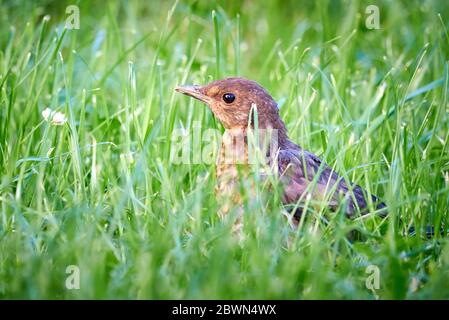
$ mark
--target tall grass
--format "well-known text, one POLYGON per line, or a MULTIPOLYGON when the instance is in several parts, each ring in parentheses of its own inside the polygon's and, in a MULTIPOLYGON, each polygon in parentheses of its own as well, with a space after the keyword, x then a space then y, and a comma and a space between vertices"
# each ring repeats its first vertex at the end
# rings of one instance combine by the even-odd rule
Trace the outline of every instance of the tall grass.
MULTIPOLYGON (((64 30, 67 1, 2 1, 0 13, 0 204, 0 298, 248 298, 299 299, 324 298, 362 299, 449 298, 449 249, 446 237, 424 238, 420 230, 424 225, 447 226, 449 199, 448 33, 449 6, 443 1, 378 1, 382 26, 378 31, 365 28, 365 1, 269 1, 263 5, 256 2, 205 2, 187 1, 165 2, 122 1, 101 3, 80 2, 80 30, 64 30), (345 177, 384 199, 389 208, 389 218, 383 220, 369 215, 349 221, 340 215, 325 215, 325 209, 313 213, 318 219, 305 221, 297 231, 290 229, 277 194, 245 200, 244 240, 240 242, 232 235, 230 223, 218 220, 214 186, 214 166, 206 163, 174 164, 171 157, 175 143, 174 132, 193 132, 199 120, 202 132, 211 128, 223 130, 207 109, 199 103, 174 93, 174 86, 185 83, 206 83, 214 78, 239 74, 258 81, 277 99, 292 140, 321 157, 345 177), (373 265, 380 269, 380 288, 374 293, 366 287, 367 267, 373 265), (52 125, 40 114, 47 108, 64 113, 69 121, 61 126, 52 125), (66 289, 67 266, 80 267, 80 289, 66 289), (364 241, 349 242, 346 234, 355 227, 364 241), (406 235, 411 224, 417 228, 417 236, 406 235)), ((190 142, 191 155, 201 152, 190 142)))

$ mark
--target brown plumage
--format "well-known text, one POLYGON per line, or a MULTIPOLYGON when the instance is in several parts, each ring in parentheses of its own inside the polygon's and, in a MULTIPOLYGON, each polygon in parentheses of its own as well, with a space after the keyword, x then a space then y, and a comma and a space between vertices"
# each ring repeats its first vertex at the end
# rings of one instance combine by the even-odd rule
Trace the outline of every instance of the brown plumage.
MULTIPOLYGON (((352 217, 357 211, 363 214, 368 212, 368 196, 382 215, 386 215, 385 206, 375 195, 369 195, 356 185, 347 183, 317 156, 303 149, 290 140, 284 123, 280 118, 277 104, 267 91, 255 82, 242 78, 227 78, 222 80, 218 80, 204 86, 181 86, 176 88, 177 91, 195 98, 207 104, 217 118, 223 125, 228 139, 224 139, 221 150, 217 165, 218 193, 227 195, 233 204, 241 204, 241 198, 236 196, 240 191, 237 185, 239 177, 239 171, 235 162, 224 161, 227 148, 232 150, 231 154, 237 153, 237 157, 244 155, 240 159, 243 163, 248 160, 248 150, 246 132, 252 127, 254 122, 249 116, 255 113, 251 111, 256 107, 258 116, 257 122, 259 129, 274 129, 277 134, 277 146, 275 152, 269 150, 270 156, 268 161, 271 166, 275 165, 280 179, 284 187, 282 200, 285 205, 293 205, 305 201, 308 196, 321 201, 325 199, 331 209, 337 209, 343 200, 346 205, 345 210, 347 216, 352 217), (243 148, 237 149, 235 141, 239 139, 239 135, 243 137, 243 148), (314 186, 309 186, 315 179, 314 186)), ((298 220, 302 212, 301 206, 296 206, 295 216, 298 220)))

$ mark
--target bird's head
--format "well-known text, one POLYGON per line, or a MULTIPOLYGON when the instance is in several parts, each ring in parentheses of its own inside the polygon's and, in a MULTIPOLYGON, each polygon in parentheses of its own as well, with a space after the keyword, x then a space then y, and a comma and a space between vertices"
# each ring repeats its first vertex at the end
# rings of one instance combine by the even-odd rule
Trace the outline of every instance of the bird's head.
POLYGON ((254 105, 257 107, 259 128, 277 128, 280 122, 277 104, 265 89, 255 82, 247 79, 236 77, 214 81, 204 86, 193 85, 187 86, 179 86, 175 88, 176 91, 187 95, 197 99, 207 104, 214 114, 226 129, 242 129, 247 127, 249 122, 249 116, 254 105))

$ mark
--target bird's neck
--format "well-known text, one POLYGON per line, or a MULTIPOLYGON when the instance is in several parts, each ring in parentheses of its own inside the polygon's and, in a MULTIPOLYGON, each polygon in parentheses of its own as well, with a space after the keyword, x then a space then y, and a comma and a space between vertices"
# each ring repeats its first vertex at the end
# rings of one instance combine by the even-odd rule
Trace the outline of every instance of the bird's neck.
POLYGON ((289 149, 294 148, 295 144, 289 140, 287 129, 283 121, 278 117, 276 120, 271 122, 270 125, 271 126, 277 130, 278 139, 278 143, 279 149, 289 149))
POLYGON ((286 127, 282 119, 278 116, 270 117, 260 117, 259 121, 260 121, 259 129, 262 129, 262 133, 266 132, 272 131, 273 133, 272 139, 276 139, 275 144, 278 148, 282 150, 289 149, 295 149, 299 147, 291 141, 288 136, 288 132, 286 127))
POLYGON ((224 158, 237 159, 237 163, 245 163, 248 159, 248 153, 250 159, 255 148, 262 149, 263 153, 270 157, 275 156, 279 150, 284 150, 288 149, 293 150, 299 149, 300 148, 289 139, 286 127, 282 120, 279 118, 274 122, 272 121, 268 122, 260 121, 257 132, 254 127, 241 127, 227 128, 223 136, 221 148, 221 154, 219 162, 223 162, 224 158))

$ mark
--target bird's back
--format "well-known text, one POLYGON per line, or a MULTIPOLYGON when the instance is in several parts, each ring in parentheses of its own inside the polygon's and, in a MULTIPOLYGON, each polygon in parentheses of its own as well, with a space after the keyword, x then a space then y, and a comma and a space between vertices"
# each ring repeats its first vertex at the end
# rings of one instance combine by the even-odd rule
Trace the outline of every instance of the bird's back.
POLYGON ((347 182, 317 156, 293 144, 288 147, 280 150, 277 159, 278 171, 284 186, 283 200, 284 204, 293 204, 304 201, 310 196, 312 200, 325 201, 331 209, 336 210, 339 208, 341 203, 345 203, 345 209, 347 216, 353 217, 357 211, 363 214, 369 213, 369 196, 375 208, 380 210, 380 215, 385 215, 385 204, 379 200, 376 196, 367 194, 360 186, 347 182))

